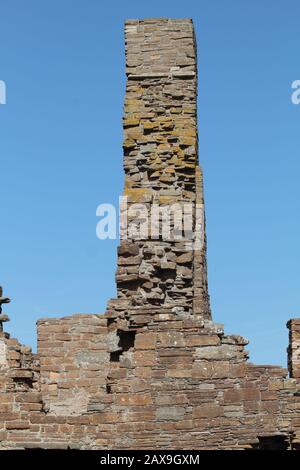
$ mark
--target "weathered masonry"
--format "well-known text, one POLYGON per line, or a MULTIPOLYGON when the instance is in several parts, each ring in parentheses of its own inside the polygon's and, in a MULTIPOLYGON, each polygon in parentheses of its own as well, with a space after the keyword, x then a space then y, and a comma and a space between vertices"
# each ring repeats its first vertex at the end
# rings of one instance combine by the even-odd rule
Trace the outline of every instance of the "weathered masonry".
MULTIPOLYGON (((186 243, 175 238, 163 239, 159 231, 156 240, 146 235, 137 240, 133 235, 122 241, 118 250, 117 298, 109 301, 106 313, 42 319, 38 323, 38 351, 36 355, 2 330, 2 323, 9 318, 0 311, 0 449, 54 448, 107 449, 296 449, 300 447, 300 320, 292 320, 288 323, 290 338, 288 353, 289 372, 281 367, 253 365, 247 362, 246 340, 240 336, 225 336, 221 325, 212 322, 207 285, 205 224, 197 225, 196 204, 203 204, 202 173, 198 164, 196 103, 197 89, 196 49, 192 20, 149 19, 126 21, 126 67, 127 81, 124 118, 124 144, 125 194, 130 205, 143 203, 149 212, 154 202, 162 206, 191 204, 190 219, 193 233, 202 235, 203 242, 200 248, 192 249, 186 243)), ((0 304, 9 303, 0 293, 0 304)))

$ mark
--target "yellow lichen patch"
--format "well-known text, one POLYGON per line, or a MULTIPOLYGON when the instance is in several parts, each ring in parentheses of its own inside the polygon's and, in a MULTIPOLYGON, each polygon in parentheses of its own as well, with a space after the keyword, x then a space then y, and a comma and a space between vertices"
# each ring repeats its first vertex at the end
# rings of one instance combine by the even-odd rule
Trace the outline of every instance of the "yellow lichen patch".
POLYGON ((129 148, 133 148, 135 145, 135 141, 131 138, 126 138, 123 143, 123 147, 129 149, 129 148))
POLYGON ((158 130, 159 128, 159 124, 158 122, 146 121, 142 123, 144 130, 151 131, 158 130))
POLYGON ((166 142, 166 141, 165 137, 158 134, 150 134, 145 136, 145 138, 147 138, 149 142, 153 142, 162 143, 166 142))
POLYGON ((165 173, 165 172, 160 176, 159 180, 164 183, 169 183, 171 179, 173 182, 174 178, 173 176, 168 173, 165 173))
POLYGON ((161 158, 156 155, 153 155, 151 158, 151 165, 157 165, 161 166, 162 162, 161 158))
POLYGON ((182 161, 181 166, 184 170, 185 168, 194 169, 195 167, 195 163, 191 163, 183 162, 182 161))
POLYGON ((187 129, 182 129, 181 134, 182 137, 196 137, 196 129, 194 128, 185 128, 187 129))
MULTIPOLYGON (((150 112, 143 112, 143 113, 139 115, 140 119, 151 119, 155 117, 155 114, 156 113, 148 111, 150 112)), ((135 117, 138 117, 138 115, 135 115, 135 117)))
POLYGON ((175 125, 174 121, 168 117, 162 117, 164 118, 160 118, 159 123, 160 121, 160 129, 162 130, 169 131, 173 129, 175 125))
POLYGON ((142 100, 127 100, 129 101, 125 103, 125 114, 132 114, 141 112, 142 108, 143 108, 143 104, 142 100))
POLYGON ((153 194, 153 193, 152 189, 144 188, 131 188, 125 187, 124 195, 128 197, 128 202, 135 203, 151 202, 153 194))
POLYGON ((184 160, 185 156, 185 154, 183 150, 178 147, 173 147, 172 150, 176 155, 177 153, 177 159, 182 160, 184 160))
POLYGON ((190 199, 188 200, 194 201, 195 199, 195 192, 193 191, 183 191, 183 197, 186 199, 190 199))
POLYGON ((159 118, 159 122, 162 123, 169 122, 173 122, 171 118, 168 116, 162 116, 159 118))
POLYGON ((174 114, 180 114, 182 112, 182 108, 180 107, 171 107, 170 110, 171 113, 174 114))
POLYGON ((125 181, 124 190, 124 196, 126 192, 126 191, 132 187, 134 183, 126 177, 125 181))
POLYGON ((183 137, 181 138, 180 139, 180 144, 186 146, 191 146, 195 145, 196 141, 195 138, 189 137, 183 137))
POLYGON ((180 198, 179 196, 168 196, 160 195, 159 198, 159 204, 173 204, 177 202, 180 198))
POLYGON ((181 164, 181 160, 175 155, 169 160, 168 161, 168 162, 176 165, 179 164, 181 164))
POLYGON ((174 166, 168 166, 164 171, 167 173, 175 173, 175 169, 174 166))
POLYGON ((160 163, 156 163, 156 161, 150 165, 150 168, 153 170, 157 170, 157 171, 161 170, 162 166, 162 163, 160 159, 160 163))
POLYGON ((141 100, 139 99, 129 99, 127 98, 125 102, 125 105, 128 106, 139 106, 141 104, 141 100))
POLYGON ((138 119, 132 118, 128 118, 124 119, 124 128, 130 127, 134 127, 139 126, 139 122, 140 123, 138 119))
POLYGON ((159 144, 158 147, 158 151, 168 151, 172 148, 171 147, 169 144, 165 143, 161 144, 159 144))
POLYGON ((130 128, 125 131, 125 139, 137 140, 141 138, 143 138, 143 134, 140 132, 138 128, 130 128))
POLYGON ((173 135, 173 136, 180 137, 196 137, 196 129, 192 127, 189 126, 185 127, 180 127, 176 126, 176 129, 175 129, 169 133, 173 135))
MULTIPOLYGON (((132 86, 130 89, 130 95, 135 97, 136 98, 141 98, 144 92, 144 89, 142 87, 138 86, 132 86)), ((129 93, 127 90, 127 94, 129 93)))
POLYGON ((157 171, 153 172, 150 176, 150 178, 159 178, 161 174, 161 173, 160 171, 157 171))
POLYGON ((184 105, 183 108, 183 113, 186 114, 195 114, 196 110, 196 107, 191 105, 184 105))

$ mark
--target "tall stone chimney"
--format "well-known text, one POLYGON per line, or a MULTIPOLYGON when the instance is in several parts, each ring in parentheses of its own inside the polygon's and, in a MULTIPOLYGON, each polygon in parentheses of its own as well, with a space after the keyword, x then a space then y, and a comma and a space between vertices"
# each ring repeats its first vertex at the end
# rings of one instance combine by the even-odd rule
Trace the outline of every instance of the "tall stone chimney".
POLYGON ((127 83, 123 122, 124 128, 124 160, 125 180, 124 199, 121 207, 123 235, 118 252, 117 286, 118 300, 109 304, 121 308, 128 306, 138 307, 153 306, 172 308, 174 312, 200 315, 207 320, 211 318, 207 282, 205 222, 202 180, 202 172, 198 163, 197 107, 197 71, 195 38, 192 20, 161 19, 129 20, 125 25, 127 83), (169 235, 165 223, 172 221, 169 235))

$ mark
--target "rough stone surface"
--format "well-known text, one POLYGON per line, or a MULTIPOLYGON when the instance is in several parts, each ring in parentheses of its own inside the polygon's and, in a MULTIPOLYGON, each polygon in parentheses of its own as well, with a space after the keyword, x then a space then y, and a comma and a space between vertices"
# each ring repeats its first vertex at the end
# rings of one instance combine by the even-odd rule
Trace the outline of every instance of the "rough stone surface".
POLYGON ((118 251, 117 298, 109 301, 106 314, 84 314, 61 318, 42 319, 38 323, 38 350, 37 355, 4 332, 0 331, 0 449, 42 448, 47 449, 212 449, 285 448, 298 449, 300 445, 300 320, 290 320, 289 371, 277 366, 254 365, 247 362, 246 340, 238 335, 225 336, 222 325, 212 322, 207 285, 205 225, 197 226, 196 204, 203 204, 202 175, 198 162, 196 108, 197 74, 194 32, 191 20, 150 19, 126 21, 126 65, 127 81, 124 120, 124 143, 125 193, 130 204, 159 202, 163 204, 191 202, 192 230, 204 238, 202 249, 190 251, 182 241, 161 239, 161 230, 157 241, 147 237, 137 240, 132 237, 122 241, 118 251))

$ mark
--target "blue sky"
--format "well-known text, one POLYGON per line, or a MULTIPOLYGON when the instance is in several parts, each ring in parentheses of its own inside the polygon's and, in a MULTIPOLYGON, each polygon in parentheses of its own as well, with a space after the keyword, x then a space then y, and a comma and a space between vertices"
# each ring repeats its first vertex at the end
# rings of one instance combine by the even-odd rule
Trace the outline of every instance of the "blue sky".
POLYGON ((299 137, 300 107, 291 103, 291 82, 300 78, 299 55, 299 1, 274 2, 270 0, 186 0, 142 1, 58 0, 2 0, 0 20, 0 78, 7 84, 7 104, 0 106, 0 171, 1 261, 0 282, 14 302, 5 309, 12 319, 6 329, 23 342, 34 347, 36 342, 35 322, 40 317, 104 312, 107 299, 115 296, 116 241, 101 241, 96 238, 96 206, 104 202, 116 203, 123 187, 121 118, 125 87, 123 23, 126 18, 159 17, 193 17, 197 34, 199 77, 199 131, 200 161, 204 169, 207 219, 209 280, 214 320, 224 323, 226 332, 241 334, 252 341, 248 347, 252 362, 286 365, 287 330, 285 324, 290 317, 300 317, 299 182, 299 137))

